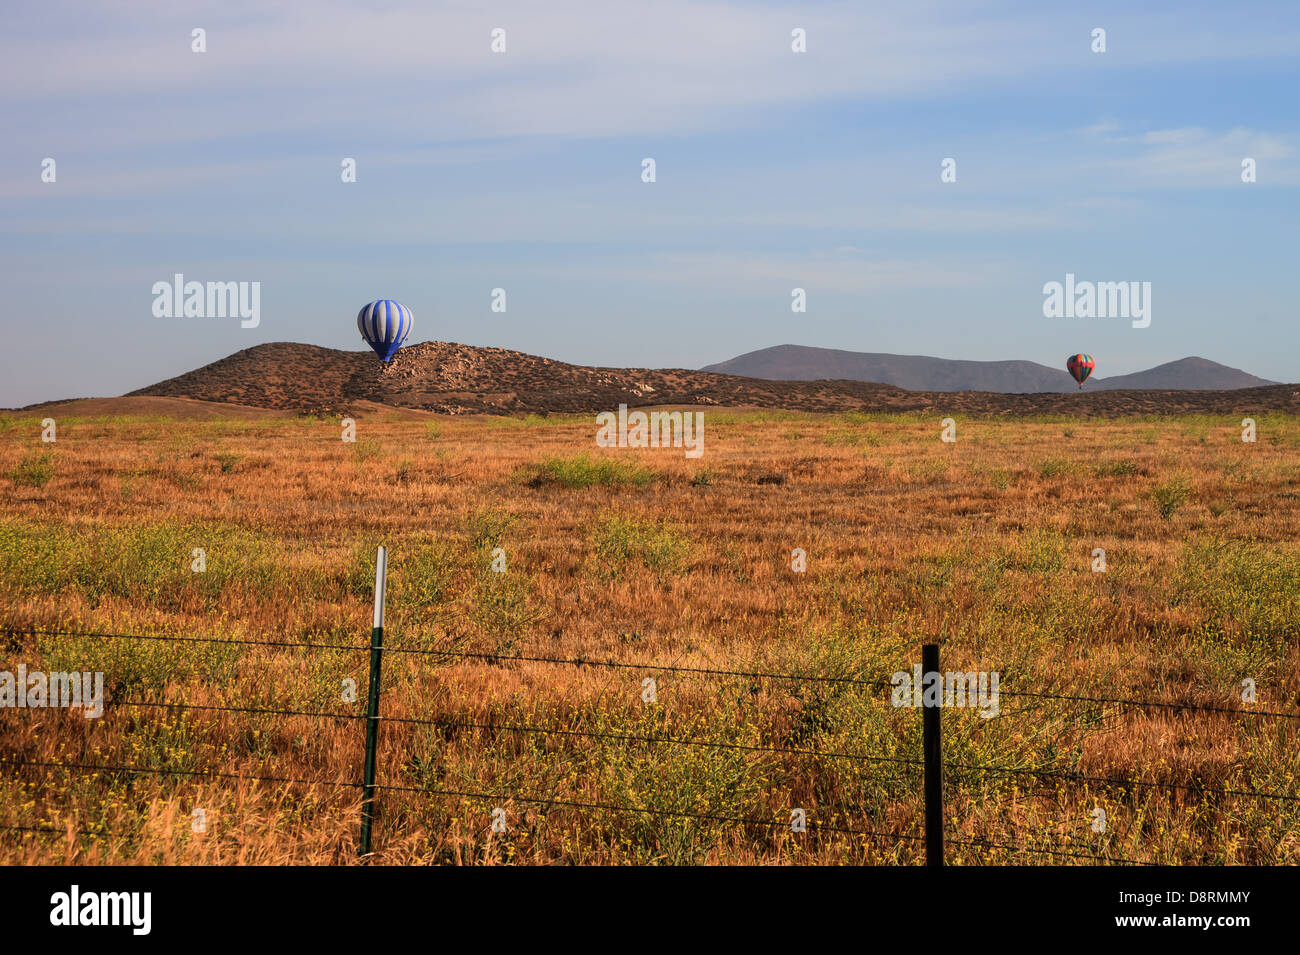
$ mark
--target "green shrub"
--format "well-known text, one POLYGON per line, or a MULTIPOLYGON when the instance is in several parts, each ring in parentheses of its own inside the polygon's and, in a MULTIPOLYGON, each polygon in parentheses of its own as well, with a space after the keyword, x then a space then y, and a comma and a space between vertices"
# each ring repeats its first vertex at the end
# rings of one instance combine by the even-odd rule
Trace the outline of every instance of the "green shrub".
POLYGON ((166 522, 95 530, 5 522, 0 525, 0 585, 21 594, 80 592, 93 607, 109 597, 144 603, 173 613, 187 600, 209 610, 217 608, 224 596, 235 590, 249 590, 268 596, 284 589, 284 564, 273 560, 261 538, 243 530, 166 522), (193 550, 198 548, 205 550, 206 571, 192 572, 193 550))
POLYGON ((367 438, 355 442, 353 446, 354 460, 359 464, 364 464, 378 457, 382 452, 382 446, 378 440, 371 438, 367 438))
POLYGON ((463 528, 473 548, 492 548, 500 546, 505 535, 514 524, 514 517, 498 508, 487 507, 474 510, 464 519, 463 528))
POLYGON ((538 464, 522 469, 519 476, 531 487, 555 486, 578 489, 597 486, 611 488, 625 487, 644 488, 656 480, 656 472, 633 463, 608 457, 595 458, 587 453, 568 457, 548 457, 538 464))
POLYGON ((544 612, 532 607, 532 587, 525 577, 516 572, 497 573, 487 570, 480 577, 474 590, 470 617, 486 635, 494 640, 494 652, 509 653, 516 648, 520 636, 529 628, 544 618, 544 612))
POLYGON ((1058 533, 1044 530, 1038 530, 1027 534, 1012 544, 998 550, 985 566, 985 574, 995 581, 1004 571, 1017 571, 1034 574, 1058 574, 1064 567, 1069 543, 1064 536, 1058 533))
POLYGON ((52 450, 30 452, 9 472, 9 476, 15 485, 42 488, 51 480, 55 472, 55 456, 52 450))
MULTIPOLYGON (((389 576, 391 601, 394 607, 418 619, 434 616, 446 601, 450 599, 455 561, 451 548, 442 543, 407 543, 393 551, 389 576)), ((370 570, 373 577, 373 565, 370 570)))
POLYGON ((1138 467, 1132 462, 1125 460, 1107 462, 1097 465, 1094 472, 1097 477, 1125 477, 1137 475, 1139 471, 1138 467))
POLYGON ((1162 518, 1168 519, 1191 497, 1191 488, 1183 477, 1178 477, 1156 487, 1152 490, 1152 497, 1162 518))
POLYGON ((603 574, 615 577, 620 569, 630 562, 638 562, 661 577, 682 571, 691 547, 689 539, 664 526, 622 517, 612 517, 600 523, 593 532, 594 556, 603 574))
POLYGON ((1294 549, 1276 550, 1270 545, 1248 541, 1200 540, 1185 545, 1175 580, 1175 603, 1180 604, 1193 603, 1205 609, 1216 626, 1254 638, 1269 637, 1294 641, 1300 637, 1300 561, 1294 549))
POLYGON ((1056 458, 1037 462, 1034 466, 1039 475, 1045 478, 1052 478, 1071 473, 1075 468, 1073 463, 1064 459, 1056 458))

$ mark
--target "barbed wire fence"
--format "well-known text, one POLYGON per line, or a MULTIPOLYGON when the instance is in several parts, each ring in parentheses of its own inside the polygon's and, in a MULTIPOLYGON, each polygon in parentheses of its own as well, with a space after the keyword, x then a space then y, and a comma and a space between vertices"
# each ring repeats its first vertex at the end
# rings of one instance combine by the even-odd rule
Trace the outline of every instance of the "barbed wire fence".
MULTIPOLYGON (((384 655, 408 655, 493 664, 524 663, 569 667, 852 686, 876 690, 895 690, 892 680, 752 669, 688 666, 589 657, 502 653, 383 645, 386 555, 382 547, 377 557, 374 624, 370 644, 269 640, 55 629, 0 627, 0 633, 12 640, 30 636, 289 649, 369 654, 366 713, 136 699, 104 700, 105 709, 227 713, 364 722, 364 762, 360 780, 309 779, 277 775, 24 758, 0 752, 0 769, 111 773, 359 790, 361 797, 359 853, 364 860, 373 857, 372 830, 380 794, 388 792, 472 800, 497 806, 510 803, 677 819, 804 833, 825 832, 923 848, 927 865, 943 866, 948 846, 1115 864, 1146 864, 1139 860, 1086 850, 957 838, 946 825, 943 809, 946 773, 967 773, 1013 776, 1130 791, 1142 789, 1233 798, 1249 798, 1281 805, 1300 803, 1298 794, 1082 773, 1051 766, 1005 766, 942 760, 942 701, 922 704, 922 754, 915 757, 733 742, 661 734, 614 732, 510 722, 381 715, 381 668, 384 655), (891 832, 803 820, 802 826, 792 820, 561 798, 551 795, 506 791, 490 792, 376 781, 380 729, 383 724, 507 734, 807 757, 904 767, 921 772, 925 824, 923 833, 891 832)), ((1300 721, 1300 712, 998 688, 1001 697, 1241 718, 1300 721)), ((106 835, 103 829, 0 823, 0 831, 94 837, 106 835)), ((922 678, 942 681, 937 644, 923 645, 922 678)))

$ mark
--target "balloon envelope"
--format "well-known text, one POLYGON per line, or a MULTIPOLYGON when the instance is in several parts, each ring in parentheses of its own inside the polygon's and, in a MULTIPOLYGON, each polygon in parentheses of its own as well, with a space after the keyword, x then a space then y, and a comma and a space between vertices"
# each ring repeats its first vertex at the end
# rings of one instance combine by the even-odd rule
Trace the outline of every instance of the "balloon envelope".
POLYGON ((362 337, 386 363, 401 346, 411 330, 413 319, 411 311, 400 303, 390 300, 377 300, 363 307, 358 314, 357 324, 362 337))
POLYGON ((1092 356, 1081 353, 1068 357, 1066 364, 1067 370, 1080 386, 1091 374, 1095 366, 1092 356))

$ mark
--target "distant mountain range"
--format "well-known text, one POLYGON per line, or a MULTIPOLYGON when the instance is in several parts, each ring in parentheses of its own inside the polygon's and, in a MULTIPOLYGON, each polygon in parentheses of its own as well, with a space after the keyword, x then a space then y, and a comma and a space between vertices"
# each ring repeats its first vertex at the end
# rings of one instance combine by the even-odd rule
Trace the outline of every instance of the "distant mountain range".
MULTIPOLYGON (((703 371, 761 379, 791 381, 842 380, 875 382, 915 391, 938 392, 977 391, 1008 394, 1053 393, 1076 391, 1079 387, 1063 368, 1054 368, 1031 361, 977 361, 850 351, 785 344, 747 353, 726 361, 705 366, 703 371)), ((1088 379, 1083 390, 1170 390, 1223 391, 1272 385, 1276 383, 1200 357, 1188 357, 1127 375, 1088 379)))

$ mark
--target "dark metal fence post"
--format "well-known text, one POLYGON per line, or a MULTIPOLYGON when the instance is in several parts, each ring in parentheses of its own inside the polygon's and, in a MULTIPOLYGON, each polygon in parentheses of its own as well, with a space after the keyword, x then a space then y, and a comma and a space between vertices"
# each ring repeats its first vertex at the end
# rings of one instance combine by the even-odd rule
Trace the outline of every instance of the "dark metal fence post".
POLYGON ((371 853, 371 836, 375 796, 375 786, 377 735, 379 712, 386 572, 386 547, 380 546, 377 551, 376 566, 374 616, 371 641, 369 668, 367 718, 366 722, 362 813, 360 843, 360 856, 365 857, 371 853))
POLYGON ((941 742, 940 721, 944 687, 943 678, 939 668, 939 649, 937 644, 925 644, 922 649, 922 692, 926 865, 934 868, 944 865, 941 742), (924 691, 927 680, 936 680, 938 700, 936 705, 926 705, 924 691))

